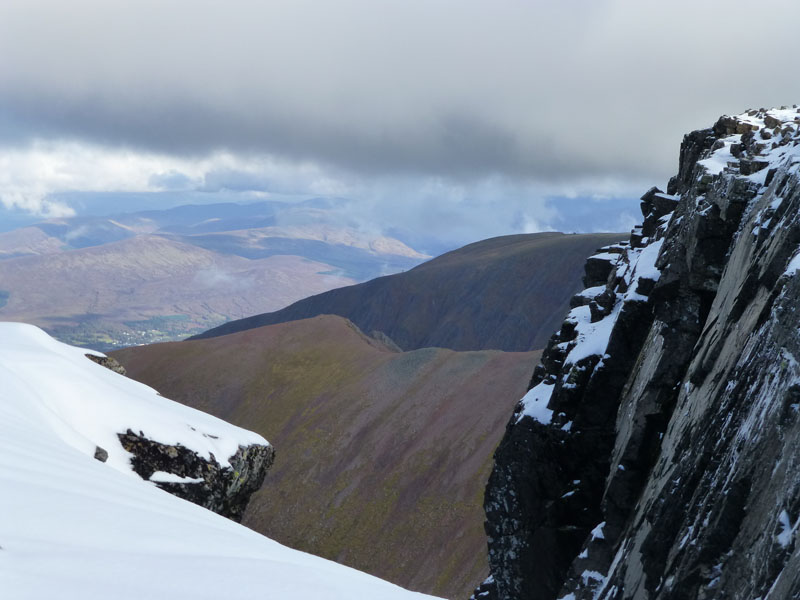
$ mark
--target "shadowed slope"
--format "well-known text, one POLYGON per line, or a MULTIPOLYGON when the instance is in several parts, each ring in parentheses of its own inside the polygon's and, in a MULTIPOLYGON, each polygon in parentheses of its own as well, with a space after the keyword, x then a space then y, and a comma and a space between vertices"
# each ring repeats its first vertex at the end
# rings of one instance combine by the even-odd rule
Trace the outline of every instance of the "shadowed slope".
POLYGON ((567 310, 570 297, 581 288, 584 261, 595 249, 627 238, 626 234, 600 234, 568 235, 556 233, 542 233, 506 236, 477 242, 441 256, 406 272, 327 292, 301 300, 281 310, 228 323, 196 336, 202 338, 217 336, 261 326, 312 317, 321 314, 336 314, 348 318, 365 332, 382 331, 402 348, 444 347, 457 350, 498 349, 510 351, 523 351, 543 347, 567 310))
POLYGON ((133 377, 159 389, 165 395, 266 435, 276 447, 276 461, 261 491, 254 495, 243 523, 285 544, 348 564, 407 587, 456 598, 467 596, 473 582, 487 573, 481 502, 494 448, 503 433, 506 416, 523 393, 539 353, 461 352, 433 348, 395 353, 380 342, 367 337, 345 319, 329 315, 208 339, 124 349, 113 353, 133 377))

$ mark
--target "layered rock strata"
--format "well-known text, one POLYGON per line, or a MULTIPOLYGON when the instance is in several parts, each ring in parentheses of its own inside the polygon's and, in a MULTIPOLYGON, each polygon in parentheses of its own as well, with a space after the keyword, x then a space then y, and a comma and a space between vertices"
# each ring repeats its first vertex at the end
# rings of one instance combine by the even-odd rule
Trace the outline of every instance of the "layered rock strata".
POLYGON ((784 598, 800 596, 800 549, 795 545, 800 521, 800 328, 800 180, 800 110, 786 107, 721 118, 713 127, 686 135, 681 147, 679 171, 664 193, 654 187, 642 199, 643 224, 633 230, 630 241, 605 248, 586 263, 585 290, 573 298, 570 314, 549 343, 525 397, 518 404, 498 449, 484 500, 491 576, 475 591, 475 598, 543 599, 702 598, 784 598))

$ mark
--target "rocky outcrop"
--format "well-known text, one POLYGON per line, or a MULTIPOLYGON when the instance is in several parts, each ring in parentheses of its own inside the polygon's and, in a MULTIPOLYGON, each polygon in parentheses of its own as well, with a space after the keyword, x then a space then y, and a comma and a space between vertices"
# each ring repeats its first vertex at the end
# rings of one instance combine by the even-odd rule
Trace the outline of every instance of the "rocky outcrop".
POLYGON ((484 500, 491 576, 476 590, 475 597, 520 599, 583 598, 783 598, 800 596, 800 547, 795 544, 800 521, 800 378, 799 281, 800 255, 800 113, 794 107, 721 118, 713 127, 686 135, 681 148, 679 171, 664 193, 654 188, 642 197, 643 224, 633 230, 630 242, 607 247, 587 262, 584 291, 573 298, 568 318, 550 341, 526 395, 518 405, 498 449, 484 500))
POLYGON ((258 445, 240 446, 236 452, 227 459, 227 464, 221 465, 213 453, 207 458, 181 445, 169 445, 149 439, 141 431, 138 435, 128 428, 126 433, 118 435, 120 442, 125 450, 132 454, 131 463, 132 469, 141 477, 152 482, 165 491, 213 511, 237 522, 241 521, 251 495, 261 487, 267 471, 274 461, 274 448, 270 445, 258 445))
POLYGON ((86 353, 85 356, 92 361, 111 370, 112 371, 121 375, 126 375, 126 369, 117 361, 114 358, 106 356, 102 356, 94 354, 86 353))

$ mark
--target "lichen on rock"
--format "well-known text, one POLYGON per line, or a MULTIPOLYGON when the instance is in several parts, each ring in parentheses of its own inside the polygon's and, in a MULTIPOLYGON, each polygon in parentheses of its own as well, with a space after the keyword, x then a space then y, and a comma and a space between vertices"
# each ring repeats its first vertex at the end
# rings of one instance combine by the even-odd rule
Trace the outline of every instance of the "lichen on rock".
POLYGON ((227 457, 227 465, 221 465, 212 452, 209 458, 202 457, 196 452, 181 445, 170 445, 148 439, 143 432, 135 433, 130 429, 118 436, 123 448, 131 454, 131 467, 143 479, 151 481, 161 489, 213 511, 237 522, 241 521, 251 495, 261 487, 267 471, 274 461, 274 448, 270 445, 258 445, 240 446, 234 455, 227 457))

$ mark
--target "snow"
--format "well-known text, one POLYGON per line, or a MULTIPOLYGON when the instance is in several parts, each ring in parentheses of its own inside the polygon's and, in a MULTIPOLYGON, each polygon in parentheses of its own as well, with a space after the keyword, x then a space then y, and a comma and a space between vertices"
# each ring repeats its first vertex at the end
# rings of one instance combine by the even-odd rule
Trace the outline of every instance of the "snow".
POLYGON ((547 408, 551 396, 555 385, 542 382, 530 389, 522 399, 523 409, 517 420, 519 420, 526 416, 528 416, 541 423, 547 425, 551 423, 553 411, 547 408))
POLYGON ((195 483, 199 483, 205 481, 201 478, 192 478, 184 477, 171 473, 160 471, 156 471, 150 477, 148 481, 162 483, 178 483, 182 484, 195 483))
POLYGON ((638 259, 635 265, 635 277, 639 279, 658 280, 660 276, 661 272, 655 265, 664 240, 662 239, 650 244, 642 249, 638 259))
POLYGON ((108 452, 107 465, 136 477, 130 469, 129 455, 120 445, 117 435, 131 429, 161 443, 173 445, 180 444, 208 459, 212 453, 222 466, 229 466, 227 459, 235 453, 240 445, 267 444, 263 437, 201 412, 163 398, 155 390, 94 363, 85 357, 86 350, 58 342, 37 327, 21 323, 0 323, 0 378, 3 382, 3 394, 23 394, 30 397, 40 414, 67 444, 92 457, 97 445, 108 452))
POLYGON ((738 160, 730 151, 731 145, 735 143, 740 143, 741 139, 741 135, 733 135, 727 137, 724 141, 725 145, 711 154, 708 158, 698 161, 698 164, 703 166, 710 175, 716 175, 720 173, 727 167, 729 162, 734 162, 738 160))
MULTIPOLYGON (((613 308, 609 314, 597 321, 592 322, 591 308, 587 305, 575 307, 569 312, 566 321, 575 325, 575 339, 559 344, 567 353, 563 364, 564 368, 574 365, 591 356, 598 356, 602 358, 595 368, 601 367, 613 329, 622 308, 623 303, 633 301, 647 301, 646 297, 636 292, 640 279, 657 280, 660 276, 660 271, 655 265, 663 243, 662 239, 653 242, 641 249, 633 249, 626 251, 630 264, 622 262, 621 255, 604 252, 594 255, 589 259, 614 260, 617 268, 617 275, 623 277, 629 287, 623 296, 618 294, 613 308)), ((543 382, 530 390, 522 399, 523 409, 517 418, 517 422, 527 415, 541 423, 547 425, 551 424, 553 411, 547 408, 555 385, 543 382)), ((595 298, 607 290, 606 286, 595 286, 582 291, 578 295, 588 298, 595 298)), ((568 422, 561 427, 566 431, 570 431, 572 423, 568 422)), ((569 388, 571 383, 562 381, 562 387, 569 388)))
POLYGON ((775 537, 782 548, 787 548, 791 542, 793 535, 800 525, 800 517, 794 525, 791 524, 790 518, 786 510, 782 510, 779 516, 779 522, 781 526, 781 532, 775 537))
POLYGON ((602 582, 605 578, 603 574, 596 571, 586 570, 581 574, 581 578, 584 586, 588 585, 590 581, 593 582, 602 582))
POLYGON ((620 258, 620 254, 616 253, 605 252, 601 253, 595 254, 588 258, 591 260, 599 260, 612 262, 616 262, 620 258))
POLYGON ((285 547, 227 519, 156 488, 119 465, 126 456, 115 448, 109 435, 119 426, 145 430, 223 457, 233 444, 257 442, 263 438, 163 399, 150 390, 85 359, 83 350, 62 345, 32 326, 2 323, 0 329, 0 515, 0 577, 3 600, 30 600, 48 598, 83 600, 166 598, 173 600, 198 600, 214 598, 259 599, 362 599, 396 600, 426 597, 332 562, 285 547), (100 443, 115 459, 113 465, 93 459, 94 445, 100 443), (219 435, 217 440, 202 434, 219 435))
MULTIPOLYGON (((743 177, 759 185, 764 185, 770 168, 784 165, 788 168, 794 168, 800 160, 800 146, 796 146, 791 143, 783 143, 772 149, 773 142, 780 142, 784 137, 784 130, 789 140, 797 138, 800 131, 800 127, 795 120, 798 115, 796 109, 769 109, 766 114, 779 120, 781 131, 766 140, 760 137, 760 133, 756 131, 756 143, 763 145, 763 150, 756 156, 747 158, 768 162, 767 167, 749 175, 743 177)), ((736 165, 739 161, 730 151, 733 144, 741 143, 742 134, 733 134, 721 139, 723 146, 712 153, 705 159, 698 161, 710 175, 717 175, 721 173, 731 164, 736 165)), ((766 128, 764 115, 749 115, 746 113, 734 116, 738 121, 751 124, 756 127, 759 131, 766 128)))
POLYGON ((800 252, 791 259, 786 269, 784 274, 788 276, 794 276, 800 268, 800 252))
POLYGON ((604 356, 620 307, 618 303, 612 313, 597 322, 591 323, 591 312, 589 306, 582 306, 572 309, 569 314, 568 319, 575 323, 577 335, 574 346, 565 359, 564 366, 574 364, 585 358, 594 355, 604 356))
POLYGON ((604 521, 597 525, 590 533, 592 540, 599 539, 605 539, 604 536, 603 530, 607 522, 604 521))

